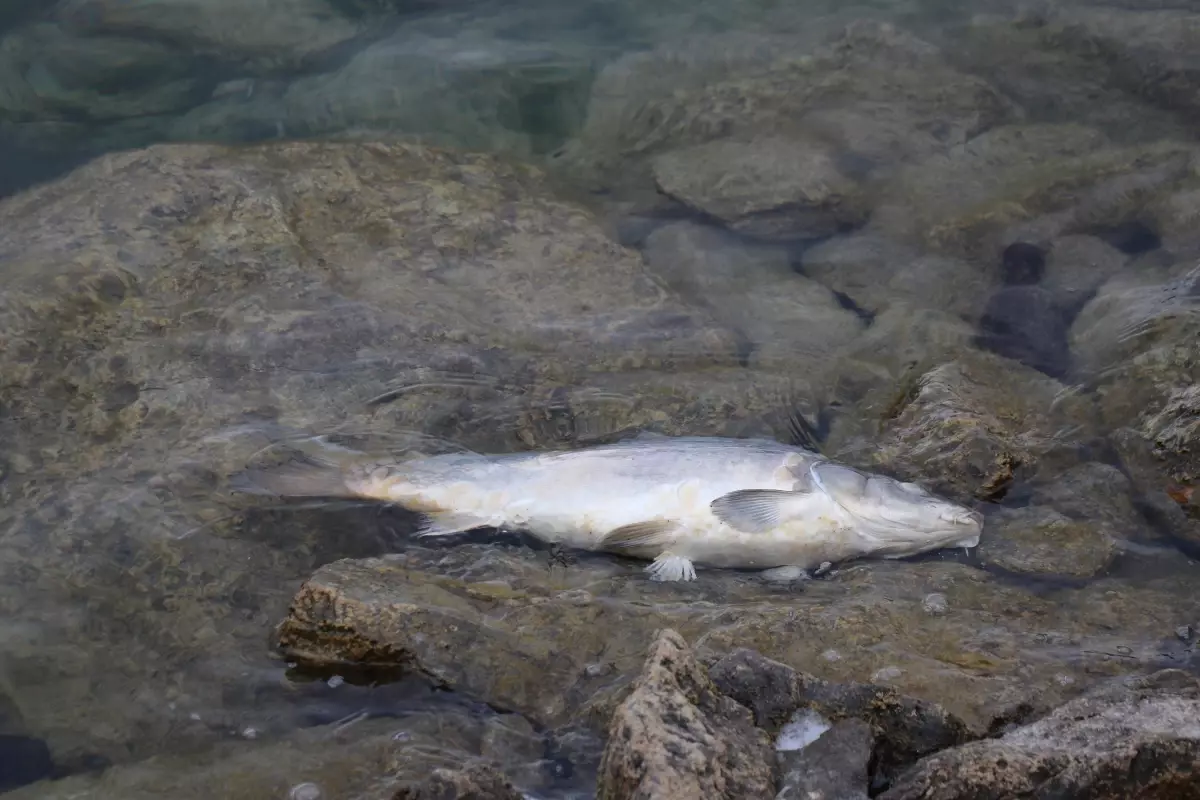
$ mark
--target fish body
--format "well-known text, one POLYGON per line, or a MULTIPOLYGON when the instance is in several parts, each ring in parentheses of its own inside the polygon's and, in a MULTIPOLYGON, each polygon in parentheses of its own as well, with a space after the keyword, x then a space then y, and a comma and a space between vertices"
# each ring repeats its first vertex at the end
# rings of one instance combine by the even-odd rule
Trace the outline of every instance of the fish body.
POLYGON ((901 557, 944 547, 973 547, 979 540, 983 519, 977 512, 936 497, 916 485, 846 467, 813 452, 770 440, 645 435, 629 441, 569 451, 491 455, 464 453, 428 456, 402 461, 372 461, 369 456, 338 448, 316 456, 316 462, 259 473, 251 481, 259 490, 283 496, 333 496, 365 498, 391 502, 424 515, 420 536, 445 535, 482 527, 522 530, 542 540, 586 550, 618 553, 654 562, 646 570, 657 580, 694 580, 696 565, 723 568, 812 567, 862 556, 901 557))

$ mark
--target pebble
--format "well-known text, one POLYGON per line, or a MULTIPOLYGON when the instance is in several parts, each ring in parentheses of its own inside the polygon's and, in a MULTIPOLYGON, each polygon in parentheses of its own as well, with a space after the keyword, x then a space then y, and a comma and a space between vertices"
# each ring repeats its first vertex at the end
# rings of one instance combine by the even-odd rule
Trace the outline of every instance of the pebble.
POLYGON ((310 782, 306 782, 293 786, 288 793, 288 800, 321 800, 323 794, 320 788, 317 784, 310 782))
POLYGON ((887 666, 876 671, 871 677, 872 683, 879 683, 895 679, 901 676, 904 672, 900 668, 893 666, 887 666))
POLYGON ((922 602, 922 607, 925 612, 934 615, 943 615, 949 611, 947 597, 941 593, 932 593, 925 596, 922 602))
POLYGON ((1175 633, 1180 640, 1184 642, 1188 642, 1192 639, 1193 631, 1192 626, 1188 625, 1183 625, 1176 628, 1175 633))

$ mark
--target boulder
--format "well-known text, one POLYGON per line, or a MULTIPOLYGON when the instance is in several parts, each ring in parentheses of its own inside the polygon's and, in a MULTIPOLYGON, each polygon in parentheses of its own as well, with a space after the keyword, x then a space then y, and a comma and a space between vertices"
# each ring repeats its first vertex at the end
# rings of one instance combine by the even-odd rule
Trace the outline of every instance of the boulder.
POLYGON ((769 799, 776 795, 773 754, 766 733, 756 727, 748 709, 718 691, 682 637, 673 630, 660 631, 650 649, 640 676, 634 682, 631 693, 618 707, 609 726, 608 741, 601 763, 597 797, 601 800, 663 800, 686 797, 769 799))
POLYGON ((881 796, 882 800, 962 800, 984 796, 998 798, 1037 797, 1087 797, 1099 800, 1200 797, 1200 723, 1200 686, 1192 676, 1177 670, 1166 670, 1147 677, 1106 687, 1059 707, 1045 717, 993 739, 969 743, 927 757, 903 775, 881 796))

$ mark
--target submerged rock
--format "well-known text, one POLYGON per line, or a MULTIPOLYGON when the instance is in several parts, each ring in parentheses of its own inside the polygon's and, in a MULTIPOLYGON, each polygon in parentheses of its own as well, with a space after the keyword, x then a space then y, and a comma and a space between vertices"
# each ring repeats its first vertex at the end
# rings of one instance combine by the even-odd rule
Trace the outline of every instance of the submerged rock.
POLYGON ((715 319, 746 337, 747 363, 754 367, 786 371, 798 378, 820 371, 836 350, 855 340, 866 326, 859 316, 841 306, 832 291, 792 269, 786 249, 747 244, 720 230, 688 222, 675 222, 659 228, 647 238, 643 251, 649 267, 688 303, 710 309, 715 319))
POLYGON ((92 751, 119 760, 212 740, 218 731, 187 716, 216 708, 236 719, 256 704, 226 690, 224 682, 241 686, 245 657, 285 607, 292 583, 334 557, 384 553, 412 520, 355 512, 328 528, 329 516, 273 521, 227 496, 223 479, 266 445, 299 430, 377 433, 391 448, 451 435, 459 444, 503 451, 548 439, 540 427, 523 428, 520 415, 560 388, 600 393, 604 402, 576 404, 578 428, 596 421, 601 433, 673 419, 706 433, 701 417, 723 425, 749 425, 769 407, 767 390, 737 365, 736 339, 709 315, 662 288, 635 252, 616 246, 589 212, 558 197, 538 171, 485 156, 462 155, 416 146, 296 143, 253 147, 165 146, 104 157, 57 181, 0 201, 0 399, 6 421, 0 429, 0 601, 5 648, 0 671, 32 732, 49 742, 57 760, 92 751), (735 398, 762 390, 750 405, 735 398))
POLYGON ((836 723, 813 742, 798 750, 780 752, 778 757, 781 780, 776 800, 866 800, 869 781, 868 771, 874 735, 870 725, 858 719, 848 719, 836 723))
POLYGON ((392 800, 522 800, 525 796, 495 767, 486 763, 479 763, 458 769, 438 768, 429 777, 418 783, 398 789, 392 796, 392 800))
POLYGON ((721 140, 665 153, 653 160, 654 177, 660 190, 695 209, 717 219, 738 233, 762 239, 809 239, 825 237, 847 227, 855 227, 865 220, 860 186, 837 166, 837 153, 826 144, 793 136, 752 138, 745 141, 721 140))
POLYGON ((979 556, 983 562, 1007 571, 1026 575, 1073 578, 1088 578, 1104 572, 1113 562, 1117 554, 1116 531, 1098 521, 1075 521, 1047 508, 1027 507, 1014 509, 1002 509, 987 518, 988 535, 979 548, 979 556))
POLYGON ((973 318, 977 316, 988 293, 997 283, 994 277, 976 265, 953 258, 923 251, 876 232, 863 232, 850 235, 834 237, 805 251, 800 264, 803 273, 844 294, 864 310, 878 314, 894 306, 935 310, 943 314, 960 314, 973 318))
POLYGON ((1078 407, 1058 402, 1062 386, 1057 381, 1015 362, 985 353, 972 353, 929 370, 898 395, 873 460, 905 474, 920 476, 945 492, 991 500, 1003 496, 1019 471, 1033 475, 1043 459, 1051 458, 1051 469, 1071 464, 1078 458, 1069 440, 1060 435, 1062 416, 1077 426, 1087 422, 1086 405, 1078 407))
POLYGON ((975 342, 982 348, 1025 365, 1054 378, 1063 378, 1070 369, 1071 361, 1068 339, 1068 311, 1062 307, 1053 293, 1036 286, 1007 286, 993 293, 989 298, 979 323, 980 333, 975 342))
POLYGON ((754 710, 757 723, 768 730, 776 731, 794 710, 808 708, 831 720, 857 719, 868 722, 876 740, 872 756, 878 771, 890 773, 932 752, 975 738, 965 723, 935 703, 905 696, 893 689, 875 684, 821 680, 744 648, 738 648, 715 662, 710 669, 714 681, 720 690, 754 710))
POLYGON ((641 674, 634 682, 631 694, 617 707, 609 727, 608 742, 601 764, 597 797, 601 800, 669 800, 686 797, 768 800, 776 795, 773 755, 767 734, 755 726, 751 712, 717 690, 685 641, 673 630, 660 631, 648 654, 641 674))
POLYGON ((1106 687, 1064 705, 1042 719, 1009 732, 999 738, 966 744, 928 757, 904 774, 880 797, 885 800, 966 800, 983 796, 999 798, 1034 797, 1085 797, 1107 800, 1130 798, 1200 798, 1200 683, 1182 671, 1168 670, 1143 678, 1106 687))
MULTIPOLYGON (((754 43, 746 57, 731 60, 711 59, 711 66, 698 69, 676 53, 676 44, 626 56, 607 66, 596 79, 584 127, 568 150, 569 166, 604 185, 626 184, 649 172, 648 158, 669 151, 742 136, 772 136, 776 142, 824 140, 834 151, 854 156, 867 165, 924 157, 960 142, 1007 118, 1012 111, 1006 101, 987 83, 947 66, 933 46, 887 23, 859 19, 807 55, 797 57, 797 40, 784 37, 754 43)), ((722 49, 721 37, 702 46, 722 49)))

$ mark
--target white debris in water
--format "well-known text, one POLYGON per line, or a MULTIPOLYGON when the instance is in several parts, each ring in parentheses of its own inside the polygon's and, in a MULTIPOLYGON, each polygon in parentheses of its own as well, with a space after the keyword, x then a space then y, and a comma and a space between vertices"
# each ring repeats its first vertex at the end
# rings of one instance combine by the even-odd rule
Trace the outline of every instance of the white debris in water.
POLYGON ((1072 684, 1076 681, 1072 676, 1065 674, 1061 674, 1056 675, 1055 678, 1056 682, 1063 686, 1067 686, 1072 684))
POLYGON ((922 603, 922 607, 925 612, 935 616, 947 613, 948 609, 948 602, 946 596, 941 593, 932 593, 924 597, 922 603))
POLYGON ((831 728, 831 723, 818 713, 810 709, 797 710, 779 732, 775 747, 779 751, 792 751, 802 749, 814 741, 831 728))
POLYGON ((245 727, 241 732, 241 736, 246 739, 251 740, 256 739, 259 733, 257 729, 253 727, 245 727))
POLYGON ((832 662, 840 661, 842 658, 841 654, 836 649, 828 649, 821 654, 821 656, 824 660, 832 662))
POLYGON ((895 679, 899 677, 903 674, 903 670, 895 666, 886 666, 876 671, 871 678, 871 682, 879 683, 895 679))
POLYGON ((288 793, 288 800, 321 800, 323 794, 320 788, 317 784, 310 782, 306 782, 293 786, 288 793))
POLYGON ((331 688, 336 688, 340 686, 344 683, 344 678, 339 675, 334 675, 327 680, 327 685, 331 688))

